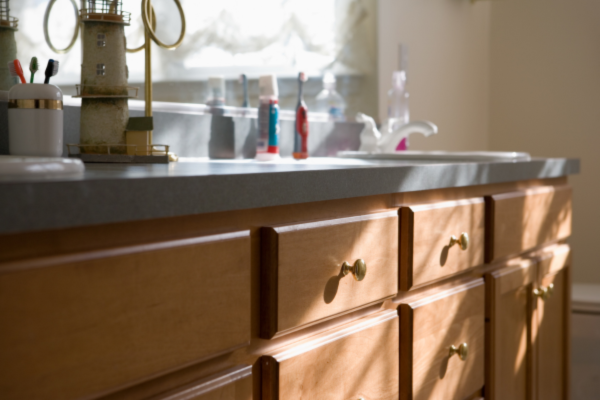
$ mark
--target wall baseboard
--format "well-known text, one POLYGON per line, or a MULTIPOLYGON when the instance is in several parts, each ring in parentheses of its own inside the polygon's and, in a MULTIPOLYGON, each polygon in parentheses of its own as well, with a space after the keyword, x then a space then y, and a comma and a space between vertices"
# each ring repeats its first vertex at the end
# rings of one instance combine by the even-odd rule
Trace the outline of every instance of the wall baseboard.
POLYGON ((600 284, 594 284, 574 283, 572 289, 572 312, 577 313, 591 313, 600 315, 600 284))

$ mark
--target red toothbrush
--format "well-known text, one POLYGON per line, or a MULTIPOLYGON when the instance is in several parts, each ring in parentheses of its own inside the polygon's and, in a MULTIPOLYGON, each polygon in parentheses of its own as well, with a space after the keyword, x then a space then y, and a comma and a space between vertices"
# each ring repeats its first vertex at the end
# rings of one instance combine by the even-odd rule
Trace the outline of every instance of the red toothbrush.
POLYGON ((10 62, 8 62, 8 66, 11 76, 16 77, 18 76, 23 84, 27 83, 26 82, 21 64, 19 60, 15 59, 14 61, 10 62))

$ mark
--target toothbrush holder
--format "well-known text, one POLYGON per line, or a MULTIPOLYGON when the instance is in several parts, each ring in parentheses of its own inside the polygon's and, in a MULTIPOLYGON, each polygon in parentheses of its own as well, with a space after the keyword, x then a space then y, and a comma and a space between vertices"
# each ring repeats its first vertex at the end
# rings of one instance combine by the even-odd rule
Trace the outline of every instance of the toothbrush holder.
POLYGON ((16 84, 9 90, 8 111, 9 141, 9 151, 11 155, 30 156, 61 157, 63 153, 63 96, 61 90, 56 86, 48 84, 16 84))

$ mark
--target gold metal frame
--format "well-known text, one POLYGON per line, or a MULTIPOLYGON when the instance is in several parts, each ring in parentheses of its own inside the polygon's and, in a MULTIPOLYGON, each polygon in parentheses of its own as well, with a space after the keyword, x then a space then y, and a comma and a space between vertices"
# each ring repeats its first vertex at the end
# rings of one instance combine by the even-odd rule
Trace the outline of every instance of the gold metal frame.
POLYGON ((60 54, 64 54, 71 50, 79 36, 80 24, 79 11, 75 0, 70 0, 73 6, 76 20, 76 24, 73 36, 70 43, 66 48, 62 49, 57 49, 52 43, 49 35, 48 26, 49 17, 53 6, 56 0, 50 0, 45 13, 44 20, 44 34, 46 42, 53 52, 60 54))
POLYGON ((59 110, 63 110, 63 102, 59 100, 43 99, 14 99, 8 101, 8 109, 36 109, 59 110))

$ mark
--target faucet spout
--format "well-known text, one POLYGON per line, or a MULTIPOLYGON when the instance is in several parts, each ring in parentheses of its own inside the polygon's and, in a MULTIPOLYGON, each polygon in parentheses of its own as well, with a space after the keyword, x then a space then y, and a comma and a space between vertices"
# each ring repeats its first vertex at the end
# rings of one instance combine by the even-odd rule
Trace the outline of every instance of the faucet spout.
POLYGON ((380 140, 377 146, 379 151, 385 153, 392 153, 396 151, 396 148, 400 141, 406 138, 413 133, 420 133, 427 137, 438 133, 438 128, 434 123, 427 121, 413 121, 394 129, 393 131, 383 135, 380 140))

